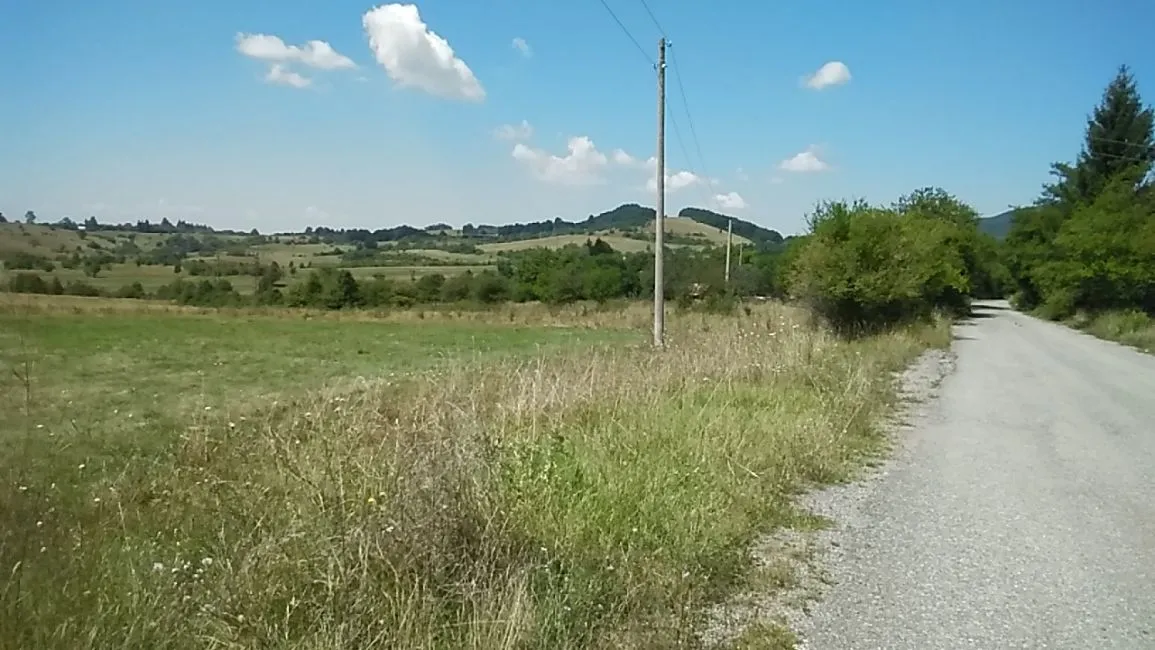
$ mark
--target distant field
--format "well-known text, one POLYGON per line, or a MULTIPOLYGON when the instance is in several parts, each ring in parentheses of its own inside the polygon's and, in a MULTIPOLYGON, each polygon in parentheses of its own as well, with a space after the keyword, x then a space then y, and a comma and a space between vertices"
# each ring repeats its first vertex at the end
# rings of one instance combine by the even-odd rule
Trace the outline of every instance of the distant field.
MULTIPOLYGON (((35 353, 36 422, 51 430, 65 427, 73 420, 103 437, 137 433, 162 434, 204 414, 205 408, 246 410, 253 399, 285 392, 294 393, 316 389, 335 377, 389 377, 451 360, 466 361, 488 355, 535 351, 540 346, 568 346, 585 341, 619 339, 632 334, 607 331, 548 328, 535 329, 470 322, 430 321, 420 325, 362 320, 304 319, 294 311, 255 316, 244 312, 183 310, 167 313, 96 311, 103 299, 64 298, 84 309, 31 312, 13 304, 0 312, 0 367, 10 366, 23 348, 35 353)), ((0 440, 12 435, 20 409, 19 391, 5 390, 0 398, 0 440)))
POLYGON ((487 252, 503 252, 522 251, 537 248, 561 248, 568 245, 582 245, 599 237, 616 250, 623 252, 637 252, 646 250, 650 246, 648 242, 615 235, 583 235, 561 235, 516 241, 482 244, 478 247, 487 252))
MULTIPOLYGON (((666 232, 676 235, 700 237, 707 243, 722 245, 726 243, 726 231, 685 218, 679 217, 672 217, 665 220, 664 224, 666 232)), ((751 242, 745 238, 734 234, 732 242, 736 245, 741 244, 745 245, 751 242)), ((653 233, 655 224, 651 222, 646 228, 646 232, 653 233)))
POLYGON ((392 266, 370 267, 353 267, 348 269, 357 279, 369 278, 379 275, 395 279, 400 278, 419 277, 425 275, 440 274, 447 277, 469 271, 476 273, 486 270, 493 270, 497 267, 487 265, 456 265, 452 266, 392 266))
MULTIPOLYGON (((198 281, 204 279, 214 279, 201 276, 192 276, 187 273, 174 273, 172 267, 167 266, 124 264, 114 264, 99 273, 95 278, 86 276, 82 270, 58 268, 52 272, 20 270, 14 271, 0 270, 0 282, 5 282, 15 273, 35 273, 49 282, 55 275, 65 284, 74 281, 80 281, 106 291, 114 291, 138 281, 145 290, 151 292, 179 278, 188 281, 198 281)), ((253 276, 241 275, 224 277, 241 293, 251 293, 256 288, 257 278, 253 276)))
MULTIPOLYGON (((558 248, 570 245, 582 245, 591 239, 598 237, 620 252, 643 252, 651 247, 650 242, 609 231, 589 236, 583 234, 561 235, 506 242, 485 243, 478 246, 482 253, 460 253, 432 248, 395 250, 386 244, 380 247, 382 257, 407 256, 396 260, 406 265, 386 265, 367 267, 348 267, 357 278, 367 278, 377 275, 401 279, 436 273, 449 276, 469 271, 478 272, 493 268, 498 254, 540 248, 558 248), (423 258, 429 262, 442 261, 443 265, 419 262, 423 258)), ((171 235, 99 231, 85 234, 72 230, 52 228, 46 225, 9 223, 0 225, 0 253, 26 252, 52 258, 77 252, 83 256, 101 251, 110 252, 131 241, 142 250, 150 251, 171 235)), ((86 276, 81 269, 62 269, 58 263, 55 272, 36 272, 48 281, 54 276, 64 282, 81 281, 110 292, 139 281, 146 291, 153 292, 177 278, 196 281, 205 277, 174 272, 171 266, 145 265, 138 266, 130 259, 128 263, 111 265, 100 271, 95 278, 86 276)), ((321 255, 334 249, 351 250, 353 246, 324 243, 308 243, 308 237, 300 236, 279 236, 269 243, 254 245, 248 250, 262 263, 275 262, 285 269, 292 265, 300 269, 323 267, 344 267, 340 255, 321 255)), ((670 217, 665 224, 670 234, 700 238, 703 244, 717 244, 725 242, 725 233, 688 219, 670 217)), ((255 257, 217 253, 205 255, 191 254, 189 260, 253 262, 255 257)), ((240 293, 250 293, 256 289, 256 278, 248 275, 225 276, 240 293)), ((6 282, 14 272, 32 272, 0 269, 0 283, 6 282)), ((305 275, 299 273, 284 279, 289 284, 305 275)), ((240 236, 216 235, 225 239, 240 241, 240 236)), ((744 238, 734 237, 737 243, 746 242, 744 238)), ((689 246, 683 243, 674 243, 672 247, 689 246)))

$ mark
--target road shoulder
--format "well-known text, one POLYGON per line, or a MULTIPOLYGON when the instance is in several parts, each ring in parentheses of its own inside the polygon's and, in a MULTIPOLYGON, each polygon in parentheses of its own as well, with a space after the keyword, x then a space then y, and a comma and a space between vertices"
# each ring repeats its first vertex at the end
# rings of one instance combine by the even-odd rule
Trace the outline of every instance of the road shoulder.
POLYGON ((831 586, 832 569, 841 559, 842 540, 846 533, 866 521, 861 508, 892 468, 908 460, 912 445, 917 444, 914 427, 936 397, 942 381, 954 370, 956 357, 952 350, 930 349, 896 377, 899 405, 886 424, 891 449, 887 454, 871 462, 851 481, 817 489, 802 496, 798 504, 804 514, 797 527, 780 529, 759 539, 750 550, 755 568, 754 588, 710 609, 701 639, 707 647, 805 648, 812 606, 831 586))

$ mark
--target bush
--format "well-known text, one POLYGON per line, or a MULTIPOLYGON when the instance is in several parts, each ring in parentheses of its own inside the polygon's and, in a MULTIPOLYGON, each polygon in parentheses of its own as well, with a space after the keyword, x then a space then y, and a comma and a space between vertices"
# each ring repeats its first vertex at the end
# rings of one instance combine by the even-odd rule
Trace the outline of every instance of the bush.
POLYGON ((897 210, 870 206, 860 201, 855 203, 831 202, 820 205, 810 219, 811 233, 793 261, 790 278, 790 292, 835 330, 848 335, 869 332, 927 316, 937 309, 961 311, 967 307, 969 285, 961 245, 966 239, 965 229, 944 219, 918 212, 901 213, 897 210))
POLYGON ((39 275, 34 273, 17 273, 8 280, 8 290, 14 293, 46 294, 51 293, 49 284, 39 275))
POLYGON ((44 256, 18 251, 6 255, 2 260, 5 268, 9 270, 41 270, 47 272, 51 272, 55 270, 55 265, 51 260, 44 256))

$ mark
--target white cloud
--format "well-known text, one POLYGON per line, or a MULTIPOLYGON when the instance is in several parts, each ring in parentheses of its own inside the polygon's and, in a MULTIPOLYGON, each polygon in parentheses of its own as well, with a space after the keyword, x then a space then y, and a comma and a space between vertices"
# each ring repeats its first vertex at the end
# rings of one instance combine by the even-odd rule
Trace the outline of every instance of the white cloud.
MULTIPOLYGON (((665 188, 667 192, 674 192, 696 184, 704 182, 703 178, 689 171, 682 170, 672 173, 667 173, 665 179, 665 188)), ((649 179, 646 184, 647 191, 652 192, 657 192, 657 179, 655 177, 649 179)))
POLYGON ((326 70, 356 68, 356 64, 349 58, 335 51, 326 41, 310 40, 302 46, 290 46, 277 36, 261 34, 249 34, 237 33, 236 38, 236 47, 239 52, 249 57, 273 63, 300 63, 313 68, 326 70))
POLYGON ((521 143, 515 145, 512 152, 514 158, 527 166, 538 179, 548 182, 565 185, 585 185, 596 184, 602 181, 601 173, 608 162, 607 156, 596 149, 591 139, 585 136, 570 137, 567 143, 567 156, 560 157, 541 150, 533 149, 521 143))
POLYGON ((617 164, 625 166, 633 166, 639 163, 638 161, 628 153, 621 149, 615 149, 612 153, 612 159, 617 164))
POLYGON ((724 194, 718 194, 713 197, 714 201, 720 208, 725 209, 740 210, 746 208, 747 204, 741 195, 734 191, 724 194))
POLYGON ((645 160, 638 159, 622 149, 615 149, 612 153, 612 158, 615 163, 622 166, 650 170, 656 170, 657 162, 656 157, 652 156, 645 160))
POLYGON ((514 141, 522 141, 530 139, 533 133, 533 128, 525 119, 518 125, 507 124, 499 127, 494 131, 494 136, 499 139, 514 141))
POLYGON ((804 84, 811 89, 818 90, 833 86, 843 85, 851 80, 851 75, 848 67, 843 63, 839 61, 830 61, 821 66, 816 72, 809 76, 804 80, 804 84))
POLYGON ((783 161, 779 164, 778 168, 784 171, 799 173, 809 173, 826 171, 830 168, 829 164, 820 158, 818 150, 814 145, 803 151, 783 161))
POLYGON ((265 78, 270 83, 289 86, 296 88, 305 88, 312 84, 311 80, 297 73, 286 69, 281 63, 276 63, 271 66, 269 71, 265 78))
POLYGON ((526 41, 526 40, 520 37, 517 37, 512 40, 512 47, 520 52, 524 57, 528 58, 532 57, 532 50, 526 41))
POLYGON ((438 97, 470 101, 483 101, 486 93, 467 64, 455 55, 454 51, 446 40, 428 28, 421 18, 417 6, 410 4, 385 4, 367 11, 362 18, 362 24, 376 59, 385 69, 391 79, 400 86, 416 88, 438 97))

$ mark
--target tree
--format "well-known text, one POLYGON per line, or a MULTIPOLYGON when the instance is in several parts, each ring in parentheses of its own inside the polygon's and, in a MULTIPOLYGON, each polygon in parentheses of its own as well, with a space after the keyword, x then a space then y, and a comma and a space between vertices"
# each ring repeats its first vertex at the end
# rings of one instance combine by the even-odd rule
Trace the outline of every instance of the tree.
POLYGON ((1042 308, 1044 314, 1056 319, 1080 310, 1124 309, 1135 306, 1154 312, 1155 278, 1148 269, 1155 268, 1155 240, 1149 225, 1152 219, 1151 173, 1155 159, 1155 113, 1144 105, 1128 67, 1121 66, 1086 123, 1084 142, 1074 164, 1058 163, 1051 166, 1056 181, 1044 186, 1042 194, 1034 207, 1017 210, 1005 246, 1005 262, 1016 287, 1015 302, 1022 308, 1042 308))
POLYGON ((1153 115, 1151 107, 1144 107, 1134 79, 1127 65, 1122 65, 1104 91, 1101 101, 1087 121, 1083 147, 1074 164, 1056 163, 1052 166, 1052 174, 1058 177, 1057 181, 1044 187, 1042 201, 1046 203, 1059 203, 1073 210, 1076 205, 1090 205, 1115 177, 1125 173, 1138 186, 1150 173, 1155 156, 1155 141, 1153 137, 1153 115))
POLYGON ((25 214, 25 222, 28 224, 33 224, 36 222, 37 216, 34 211, 28 210, 25 214))
POLYGON ((7 222, 7 220, 3 213, 4 212, 0 212, 0 224, 8 223, 7 222))

